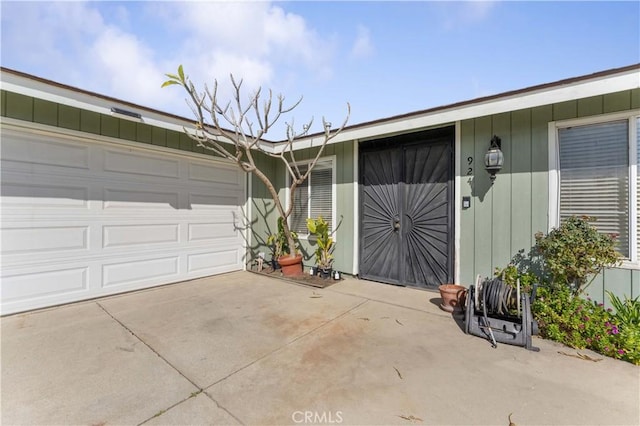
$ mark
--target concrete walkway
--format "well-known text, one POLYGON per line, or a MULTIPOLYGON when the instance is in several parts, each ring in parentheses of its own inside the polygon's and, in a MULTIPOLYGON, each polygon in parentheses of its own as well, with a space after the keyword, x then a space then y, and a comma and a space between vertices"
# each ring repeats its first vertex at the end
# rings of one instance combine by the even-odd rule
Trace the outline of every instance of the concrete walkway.
MULTIPOLYGON (((456 424, 509 425, 508 415, 517 425, 640 424, 640 369, 630 364, 606 358, 597 363, 559 354, 577 352, 538 338, 533 343, 542 349, 537 353, 504 344, 493 350, 486 340, 464 334, 451 316, 438 309, 439 294, 349 279, 324 289, 314 289, 244 271, 103 299, 2 318, 1 420, 3 425, 26 424, 263 424, 456 424)), ((596 358, 604 358, 589 351, 579 351, 596 358)))

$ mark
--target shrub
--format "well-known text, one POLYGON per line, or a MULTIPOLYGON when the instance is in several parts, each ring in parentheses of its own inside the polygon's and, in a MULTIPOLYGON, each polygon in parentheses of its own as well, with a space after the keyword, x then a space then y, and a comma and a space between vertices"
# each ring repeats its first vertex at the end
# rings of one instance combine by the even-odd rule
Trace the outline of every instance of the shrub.
POLYGON ((575 297, 567 286, 559 287, 543 287, 538 289, 538 296, 532 306, 534 316, 538 322, 541 337, 557 341, 574 348, 581 349, 587 348, 611 357, 628 361, 640 366, 640 326, 623 326, 612 310, 605 310, 602 304, 586 299, 575 297))
POLYGON ((536 234, 536 250, 542 257, 546 271, 550 276, 550 282, 555 286, 570 286, 574 295, 580 294, 586 287, 588 278, 600 273, 605 267, 617 266, 620 262, 620 254, 615 251, 615 240, 613 235, 599 233, 591 223, 595 218, 584 216, 580 218, 573 216, 564 221, 560 227, 554 229, 545 236, 540 233, 536 234))
POLYGON ((495 277, 501 277, 506 284, 517 288, 517 280, 519 279, 522 293, 530 293, 534 284, 540 282, 539 277, 530 271, 521 271, 515 264, 509 264, 508 266, 502 269, 498 268, 495 269, 495 277))

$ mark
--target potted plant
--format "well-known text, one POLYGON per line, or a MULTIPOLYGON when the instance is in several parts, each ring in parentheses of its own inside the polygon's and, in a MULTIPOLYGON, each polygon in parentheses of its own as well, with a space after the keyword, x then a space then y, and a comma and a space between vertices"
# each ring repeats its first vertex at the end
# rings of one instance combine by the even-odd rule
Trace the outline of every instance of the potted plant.
POLYGON ((329 224, 320 215, 317 219, 309 218, 307 220, 307 227, 317 246, 315 253, 315 259, 318 270, 322 278, 327 278, 331 277, 333 258, 333 251, 335 246, 334 241, 329 230, 329 224))
MULTIPOLYGON (((278 267, 281 267, 284 275, 299 275, 297 269, 301 269, 301 255, 296 253, 296 257, 291 258, 291 251, 288 239, 284 230, 284 219, 280 216, 278 219, 278 230, 276 234, 269 235, 266 244, 271 247, 272 258, 271 263, 274 270, 278 267), (295 261, 287 261, 291 259, 295 261)), ((294 241, 294 244, 297 245, 298 235, 293 231, 291 231, 291 235, 294 241)))

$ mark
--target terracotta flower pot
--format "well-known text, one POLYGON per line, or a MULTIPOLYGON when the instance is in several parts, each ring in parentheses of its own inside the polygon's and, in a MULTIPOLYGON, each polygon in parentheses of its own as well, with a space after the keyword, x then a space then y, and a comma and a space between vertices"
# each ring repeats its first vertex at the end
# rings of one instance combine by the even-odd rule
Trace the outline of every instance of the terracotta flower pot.
POLYGON ((439 286, 439 289, 442 300, 440 307, 443 310, 450 313, 457 312, 462 312, 466 301, 467 289, 461 285, 453 284, 444 284, 439 286))
POLYGON ((294 257, 288 256, 279 257, 278 262, 281 266, 281 270, 284 276, 299 276, 303 274, 302 263, 302 255, 300 254, 294 257))

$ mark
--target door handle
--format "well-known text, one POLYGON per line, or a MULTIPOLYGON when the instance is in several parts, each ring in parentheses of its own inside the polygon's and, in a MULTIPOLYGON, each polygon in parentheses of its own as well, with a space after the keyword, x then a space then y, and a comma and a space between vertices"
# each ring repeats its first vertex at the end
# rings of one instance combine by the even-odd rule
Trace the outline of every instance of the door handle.
POLYGON ((395 231, 398 231, 400 228, 400 223, 399 219, 395 219, 394 222, 393 226, 395 231))

